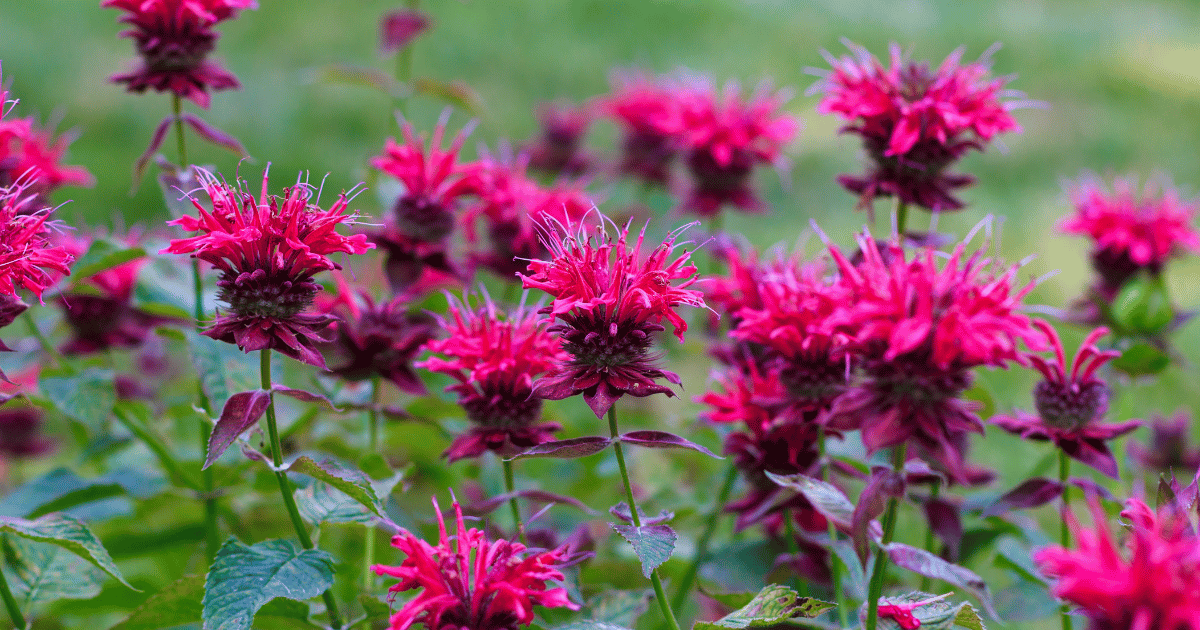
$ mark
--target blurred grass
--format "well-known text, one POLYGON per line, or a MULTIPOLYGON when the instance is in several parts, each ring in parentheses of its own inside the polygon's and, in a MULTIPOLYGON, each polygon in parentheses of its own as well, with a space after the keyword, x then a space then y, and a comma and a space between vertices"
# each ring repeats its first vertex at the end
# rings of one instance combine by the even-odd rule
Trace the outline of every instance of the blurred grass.
MULTIPOLYGON (((938 228, 962 235, 987 214, 1003 217, 1002 250, 1011 261, 1038 255, 1021 273, 1024 278, 1062 270, 1036 290, 1031 301, 1058 307, 1079 293, 1088 280, 1085 242, 1056 235, 1052 226, 1067 210, 1060 183, 1083 172, 1168 174, 1190 194, 1200 181, 1200 4, 1183 2, 1009 0, 991 3, 915 0, 883 4, 861 0, 824 0, 799 4, 777 0, 443 2, 423 4, 436 26, 415 44, 415 75, 466 82, 483 96, 488 113, 471 143, 526 138, 537 129, 532 113, 537 103, 554 99, 581 100, 605 92, 612 69, 632 66, 665 73, 682 67, 750 85, 765 79, 797 89, 788 109, 804 119, 806 129, 789 151, 792 163, 785 188, 769 173, 760 180, 775 213, 768 218, 737 215, 725 223, 760 246, 795 241, 814 218, 837 242, 849 243, 848 233, 867 221, 833 177, 859 169, 858 142, 836 134, 837 122, 816 115, 805 67, 823 67, 822 48, 840 55, 843 36, 881 55, 890 40, 934 63, 960 45, 970 60, 997 41, 1005 44, 993 60, 996 74, 1017 74, 1010 86, 1047 105, 1017 112, 1025 133, 1003 139, 1006 149, 968 157, 962 167, 981 181, 963 196, 972 205, 963 213, 942 217, 938 228)), ((314 83, 315 68, 336 62, 391 69, 376 53, 377 17, 399 3, 373 0, 289 2, 262 0, 262 7, 222 26, 217 56, 244 83, 241 91, 217 93, 203 118, 240 138, 257 161, 241 167, 253 174, 270 161, 277 185, 290 182, 294 172, 330 173, 329 187, 343 189, 367 177, 366 161, 394 130, 389 99, 364 88, 314 83)), ((132 62, 132 43, 118 38, 117 13, 83 0, 28 0, 0 4, 0 61, 19 104, 15 115, 56 116, 83 135, 71 146, 68 163, 84 165, 99 178, 95 189, 59 191, 63 217, 93 225, 139 222, 154 226, 167 217, 158 190, 150 178, 130 197, 131 166, 170 105, 165 94, 130 95, 106 79, 132 62)), ((1196 406, 1197 326, 1191 325, 1176 338, 1188 361, 1156 381, 1127 384, 1113 406, 1114 420, 1196 406)), ((687 385, 681 399, 630 403, 654 413, 660 426, 691 432, 708 367, 694 359, 678 367, 687 385)), ((992 431, 973 451, 980 462, 998 467, 1006 480, 1021 479, 1046 450, 992 431)), ((658 457, 645 457, 635 467, 649 494, 671 495, 676 483, 696 484, 706 472, 665 468, 658 457)), ((1018 371, 985 377, 1001 411, 1030 404, 1031 373, 1018 371)), ((1169 280, 1175 297, 1186 309, 1198 306, 1195 259, 1174 263, 1169 280)), ((567 418, 571 434, 599 431, 577 399, 553 408, 567 418)), ((408 111, 418 129, 429 129, 444 104, 417 97, 408 111)), ((193 162, 212 163, 228 174, 237 166, 233 157, 192 141, 193 162)), ((537 462, 526 471, 567 479, 573 466, 537 462)), ((602 122, 592 132, 593 145, 611 149, 616 132, 602 122)), ((366 194, 364 212, 378 213, 366 194)), ((718 466, 698 463, 711 477, 718 466)), ((1083 335, 1069 336, 1069 349, 1083 335)))

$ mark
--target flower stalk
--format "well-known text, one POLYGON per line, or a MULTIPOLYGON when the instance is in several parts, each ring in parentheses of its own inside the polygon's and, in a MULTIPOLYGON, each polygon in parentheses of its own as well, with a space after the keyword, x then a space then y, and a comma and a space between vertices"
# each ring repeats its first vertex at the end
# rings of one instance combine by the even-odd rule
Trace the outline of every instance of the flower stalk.
MULTIPOLYGON (((1064 450, 1058 448, 1059 480, 1062 491, 1061 497, 1062 503, 1062 511, 1060 517, 1060 524, 1059 541, 1062 548, 1067 549, 1070 542, 1070 532, 1067 519, 1068 510, 1070 505, 1069 500, 1068 480, 1070 472, 1070 460, 1064 450)), ((1064 603, 1060 607, 1062 630, 1071 630, 1072 626, 1070 615, 1070 607, 1064 603)))
POLYGON ((514 472, 512 462, 507 459, 502 460, 504 474, 506 493, 510 494, 509 503, 515 528, 522 544, 528 545, 523 521, 522 521, 515 491, 514 472))
MULTIPOLYGON (((882 523, 883 535, 880 548, 876 554, 875 562, 869 585, 868 604, 868 613, 865 626, 865 630, 876 630, 879 602, 886 577, 887 556, 883 548, 892 542, 897 514, 898 500, 893 497, 888 500, 882 523)), ((893 449, 893 469, 898 473, 902 472, 906 456, 906 443, 901 443, 893 449)))

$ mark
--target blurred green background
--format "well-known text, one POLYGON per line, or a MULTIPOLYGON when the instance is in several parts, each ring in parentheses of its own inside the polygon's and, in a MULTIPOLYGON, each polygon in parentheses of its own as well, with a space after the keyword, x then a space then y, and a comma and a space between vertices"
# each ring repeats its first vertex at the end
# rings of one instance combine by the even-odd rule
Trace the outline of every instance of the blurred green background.
MULTIPOLYGON (((916 58, 936 62, 961 45, 971 60, 998 41, 994 73, 1017 75, 1010 85, 1046 106, 1016 112, 1025 133, 1002 137, 1002 145, 964 159, 962 169, 977 176, 980 184, 963 192, 967 210, 941 218, 938 229, 962 235, 987 214, 1002 217, 1002 252, 1011 261, 1036 256, 1021 272, 1023 280, 1060 270, 1035 291, 1030 302, 1061 308, 1088 283, 1087 243, 1056 234, 1052 226, 1068 210, 1061 183, 1086 171, 1109 174, 1168 175, 1190 196, 1200 183, 1200 5, 1191 2, 902 0, 890 3, 838 0, 799 3, 780 0, 611 0, 441 1, 421 3, 435 26, 415 43, 414 76, 463 81, 479 93, 487 109, 466 153, 473 156, 475 143, 526 139, 536 131, 535 105, 553 99, 580 101, 605 92, 613 69, 634 67, 661 73, 683 68, 751 86, 765 79, 797 91, 787 110, 803 119, 804 131, 787 152, 792 165, 783 182, 765 168, 759 180, 773 211, 768 217, 732 216, 724 224, 761 246, 798 240, 812 218, 842 245, 867 220, 833 178, 861 168, 857 137, 837 135, 838 121, 815 114, 816 97, 803 94, 815 79, 804 69, 825 67, 820 50, 843 54, 843 36, 881 55, 893 40, 916 58)), ((318 68, 333 63, 367 66, 390 72, 393 62, 377 53, 378 18, 397 1, 261 0, 261 7, 221 26, 216 57, 242 80, 243 90, 216 93, 204 119, 239 138, 256 160, 241 167, 252 179, 269 160, 276 184, 291 183, 294 172, 329 173, 328 187, 343 189, 369 177, 365 163, 394 131, 390 98, 364 87, 320 83, 318 68)), ((166 94, 132 95, 106 79, 134 62, 132 43, 118 37, 117 12, 83 0, 24 0, 0 3, 0 53, 4 78, 21 101, 13 114, 60 118, 60 128, 80 131, 66 161, 87 167, 99 180, 95 188, 59 190, 60 217, 93 225, 141 223, 154 226, 168 217, 150 176, 131 197, 131 167, 171 104, 166 94)), ((1197 407, 1197 324, 1175 337, 1185 360, 1156 380, 1121 384, 1110 417, 1117 419, 1197 407)), ((690 400, 705 389, 707 365, 700 360, 677 365, 687 387, 680 399, 644 402, 659 425, 691 434, 698 407, 690 400)), ((1049 451, 991 431, 974 449, 979 461, 1000 467, 1010 486, 1049 451)), ((674 484, 701 480, 700 497, 714 491, 702 481, 717 473, 717 464, 679 472, 658 456, 641 458, 636 472, 650 494, 672 497, 674 484)), ((1021 371, 985 378, 1000 410, 1029 405, 1033 374, 1021 371)), ((1192 258, 1173 263, 1168 277, 1174 298, 1183 308, 1197 308, 1200 265, 1192 258)), ((409 104, 409 117, 420 131, 430 129, 445 104, 419 96, 409 104)), ((577 399, 552 409, 569 418, 569 436, 598 431, 577 399)), ((237 161, 221 150, 191 142, 192 159, 232 173, 237 161)), ((600 151, 612 150, 617 133, 603 121, 594 126, 588 143, 600 151)), ((363 195, 363 211, 378 214, 373 195, 363 195)), ((1066 334, 1069 354, 1083 332, 1066 334)), ((923 228, 928 215, 919 212, 913 227, 923 228)), ((698 334, 685 350, 700 352, 698 334)), ((453 129, 469 117, 456 113, 453 129)), ((718 446, 708 432, 698 440, 718 446)), ((174 158, 170 140, 163 151, 174 158)))

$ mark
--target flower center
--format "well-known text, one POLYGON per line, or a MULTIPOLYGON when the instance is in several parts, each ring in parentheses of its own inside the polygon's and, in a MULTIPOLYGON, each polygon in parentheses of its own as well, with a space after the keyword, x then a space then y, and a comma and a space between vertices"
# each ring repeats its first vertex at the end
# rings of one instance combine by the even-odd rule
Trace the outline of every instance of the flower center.
POLYGON ((455 223, 454 215, 449 208, 425 196, 405 195, 397 200, 393 210, 397 228, 402 232, 418 240, 429 242, 437 242, 446 238, 453 230, 455 223))
POLYGON ((663 326, 642 322, 608 322, 601 312, 599 317, 580 316, 571 318, 568 324, 556 328, 561 331, 564 350, 573 355, 573 364, 605 369, 634 365, 641 365, 651 358, 648 354, 653 341, 651 333, 663 330, 663 326))
POLYGON ((1040 416, 1048 426, 1069 430, 1078 430, 1097 419, 1106 411, 1110 391, 1107 385, 1101 381, 1094 380, 1082 383, 1069 383, 1065 385, 1045 381, 1039 382, 1034 391, 1035 404, 1040 416))
POLYGON ((740 150, 733 151, 730 163, 726 165, 719 165, 709 151, 698 150, 692 152, 688 158, 688 164, 697 181, 698 187, 704 190, 719 191, 734 191, 745 187, 752 169, 752 159, 746 151, 740 150))
POLYGON ((902 401, 918 406, 928 406, 940 404, 944 401, 958 397, 971 386, 972 378, 968 370, 958 370, 944 371, 932 366, 913 361, 897 362, 882 361, 866 369, 872 380, 874 388, 885 393, 893 400, 902 401))
POLYGON ((503 384, 486 382, 479 384, 479 393, 463 399, 461 403, 469 420, 485 428, 516 429, 528 427, 540 417, 543 401, 539 398, 531 398, 529 389, 514 389, 503 384))
POLYGON ((823 404, 837 397, 846 387, 846 364, 819 360, 796 359, 784 363, 780 373, 780 379, 791 396, 800 400, 823 404))
POLYGON ((309 307, 320 287, 307 276, 297 278, 287 271, 257 269, 251 272, 226 273, 217 284, 219 288, 219 299, 229 304, 230 309, 236 316, 280 319, 290 319, 309 307))

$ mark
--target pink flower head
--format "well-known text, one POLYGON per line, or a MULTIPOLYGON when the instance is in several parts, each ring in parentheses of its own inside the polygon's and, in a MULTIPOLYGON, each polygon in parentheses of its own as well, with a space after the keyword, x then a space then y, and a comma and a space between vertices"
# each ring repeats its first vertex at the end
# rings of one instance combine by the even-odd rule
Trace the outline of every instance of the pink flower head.
POLYGON ((997 416, 991 421, 1004 429, 1027 439, 1051 441, 1068 455, 1114 478, 1119 477, 1117 464, 1106 443, 1139 427, 1142 423, 1136 420, 1113 424, 1103 424, 1099 422, 1107 411, 1110 388, 1095 374, 1103 365, 1120 356, 1119 350, 1101 351, 1095 343, 1109 332, 1105 327, 1097 328, 1088 335, 1068 370, 1062 345, 1055 329, 1039 319, 1035 324, 1050 341, 1056 360, 1051 362, 1035 354, 1028 355, 1028 359, 1044 378, 1034 389, 1034 398, 1038 414, 1034 416, 1019 410, 1012 416, 997 416))
POLYGON ((134 39, 143 63, 132 72, 113 76, 111 81, 127 84, 128 91, 141 92, 151 88, 159 92, 172 92, 179 97, 189 99, 206 109, 210 102, 208 91, 241 87, 235 76, 206 58, 212 51, 219 36, 212 28, 219 22, 236 17, 241 10, 257 8, 256 0, 102 0, 101 7, 114 8, 127 12, 118 20, 130 26, 121 36, 134 39))
POLYGON ((0 412, 0 454, 5 458, 22 459, 38 457, 49 453, 55 449, 55 442, 44 433, 45 425, 43 413, 39 408, 30 405, 6 406, 0 412))
POLYGON ((91 186, 94 182, 92 175, 83 167, 61 165, 62 157, 73 138, 69 134, 54 138, 50 130, 39 128, 31 118, 0 121, 0 186, 8 186, 18 181, 23 182, 28 192, 43 196, 64 185, 91 186))
POLYGON ((541 127, 541 135, 523 150, 529 155, 529 166, 533 169, 554 175, 580 176, 590 168, 592 160, 582 149, 582 144, 593 118, 592 108, 587 105, 574 105, 566 103, 546 103, 538 107, 538 117, 541 127))
POLYGON ((1147 443, 1131 442, 1128 446, 1129 455, 1144 471, 1152 474, 1159 473, 1173 473, 1173 471, 1191 471, 1200 469, 1200 449, 1190 443, 1191 428, 1194 423, 1191 413, 1185 411, 1179 411, 1170 418, 1159 415, 1154 416, 1150 424, 1151 436, 1147 443))
POLYGON ((425 13, 411 9, 388 12, 383 17, 380 24, 381 34, 381 51, 385 54, 391 54, 399 51, 406 47, 417 37, 430 28, 431 20, 425 13))
POLYGON ((865 49, 845 41, 853 55, 839 58, 823 53, 833 69, 814 87, 825 94, 817 109, 820 113, 837 115, 850 122, 842 131, 860 135, 872 164, 864 177, 842 175, 839 180, 845 188, 860 195, 865 206, 877 196, 897 196, 902 202, 919 205, 935 212, 961 209, 964 204, 951 193, 975 181, 969 176, 945 172, 951 164, 971 149, 982 150, 994 136, 1021 129, 1009 112, 1017 103, 1000 99, 1012 95, 1003 89, 1009 79, 990 77, 990 50, 974 63, 960 64, 963 48, 952 52, 937 69, 906 59, 896 43, 890 46, 890 63, 886 68, 865 49))
POLYGON ((218 282, 219 298, 228 305, 228 312, 220 314, 204 335, 234 344, 246 352, 271 348, 304 362, 323 368, 326 362, 313 346, 316 341, 329 341, 320 332, 336 319, 328 314, 305 313, 320 287, 312 278, 317 272, 341 268, 329 256, 335 253, 361 254, 374 247, 364 235, 343 236, 334 230, 338 224, 354 225, 358 213, 345 214, 354 192, 341 194, 327 211, 317 206, 313 188, 302 181, 284 190, 282 197, 267 194, 268 177, 265 171, 260 196, 256 199, 241 180, 235 188, 201 170, 197 176, 209 201, 191 200, 199 216, 184 216, 168 223, 200 235, 172 241, 163 253, 190 254, 214 266, 222 275, 218 282))
POLYGON ((404 530, 392 538, 392 545, 407 556, 400 566, 373 565, 372 569, 378 574, 399 578, 400 582, 389 587, 390 596, 413 589, 423 589, 390 617, 390 630, 406 630, 417 622, 432 630, 514 630, 520 625, 528 626, 534 621, 534 606, 579 610, 579 605, 570 601, 563 587, 547 589, 546 581, 565 579, 558 567, 566 561, 569 552, 566 547, 544 552, 527 554, 525 545, 507 540, 489 541, 483 530, 465 528, 461 506, 454 502, 457 530, 452 542, 436 499, 432 500, 439 524, 439 543, 433 546, 404 530))
POLYGON ((1093 240, 1092 265, 1100 275, 1104 286, 1117 289, 1140 270, 1144 269, 1155 275, 1159 274, 1167 260, 1184 252, 1200 252, 1200 235, 1191 224, 1200 206, 1200 199, 1181 199, 1177 191, 1169 185, 1150 180, 1140 192, 1134 178, 1119 178, 1113 181, 1111 193, 1106 184, 1095 178, 1086 178, 1071 187, 1070 194, 1076 213, 1059 223, 1059 229, 1066 233, 1087 235, 1093 240))
POLYGON ((327 349, 336 360, 336 365, 329 370, 335 375, 350 381, 359 381, 379 377, 390 381, 400 390, 417 396, 426 394, 427 390, 414 370, 413 362, 423 345, 437 334, 435 319, 426 313, 412 310, 407 300, 401 295, 389 301, 374 301, 366 291, 353 291, 339 274, 337 280, 339 293, 331 303, 321 305, 321 310, 336 316, 339 320, 332 325, 336 333, 327 349))
POLYGON ((684 125, 682 98, 686 88, 680 84, 663 79, 655 80, 640 74, 629 74, 616 77, 612 93, 601 102, 600 109, 620 125, 624 134, 620 167, 622 172, 652 184, 665 185, 669 183, 671 165, 680 147, 684 125))
POLYGON ((462 170, 456 161, 458 152, 470 131, 470 126, 462 130, 454 139, 448 149, 441 149, 450 112, 447 110, 440 118, 435 128, 430 146, 426 148, 424 138, 417 136, 411 124, 406 121, 401 123, 405 142, 400 144, 390 137, 387 141, 384 154, 371 159, 372 166, 397 179, 404 185, 404 189, 387 218, 387 227, 417 241, 440 242, 450 235, 455 225, 458 198, 473 192, 475 187, 471 178, 464 177, 462 170))
POLYGON ((687 325, 675 309, 682 305, 706 308, 701 291, 689 288, 697 282, 697 270, 686 252, 669 262, 678 237, 689 225, 674 231, 646 257, 642 255, 645 227, 631 247, 628 241, 630 224, 626 224, 615 240, 606 228, 612 221, 601 215, 601 222, 590 235, 585 225, 546 223, 545 242, 553 259, 530 261, 527 275, 522 276, 524 288, 538 288, 550 294, 554 301, 541 311, 562 321, 550 329, 561 334, 564 348, 573 358, 535 385, 536 396, 557 400, 581 393, 599 418, 624 394, 642 397, 657 393, 673 394, 670 388, 653 382, 660 377, 678 385, 678 375, 658 369, 649 353, 654 333, 665 329, 661 322, 670 322, 681 342, 687 325))
POLYGON ((744 101, 737 86, 729 83, 719 96, 714 90, 694 90, 684 102, 684 129, 682 133, 682 143, 687 152, 687 163, 693 179, 693 187, 683 207, 701 216, 713 216, 727 203, 746 211, 761 211, 762 203, 750 188, 749 180, 753 167, 758 164, 778 162, 783 147, 795 137, 800 127, 799 121, 791 116, 776 112, 789 97, 785 91, 774 92, 763 85, 744 101))
MULTIPOLYGON (((922 595, 914 593, 906 596, 905 600, 881 598, 877 607, 878 619, 888 619, 894 621, 896 625, 905 630, 916 630, 922 627, 921 620, 916 617, 914 611, 924 606, 942 601, 951 595, 950 593, 917 601, 906 601, 906 599, 922 595)), ((861 621, 865 624, 866 618, 866 610, 865 605, 860 614, 861 621)))
POLYGON ((570 357, 561 349, 559 338, 549 332, 534 310, 519 307, 506 315, 501 313, 485 292, 481 306, 471 309, 466 302, 449 297, 449 316, 439 320, 440 327, 448 332, 448 338, 428 342, 424 348, 435 355, 416 365, 451 377, 458 381, 447 390, 456 393, 469 418, 476 426, 465 434, 456 438, 444 455, 451 461, 467 457, 477 457, 489 449, 507 457, 553 438, 553 433, 562 427, 554 423, 538 424, 541 414, 542 400, 531 396, 534 378, 552 370, 570 357))
POLYGON ((1118 544, 1108 523, 1108 517, 1097 501, 1092 501, 1093 529, 1085 529, 1071 512, 1065 515, 1076 545, 1074 549, 1048 547, 1036 550, 1032 558, 1041 571, 1055 581, 1051 590, 1055 596, 1073 604, 1087 617, 1093 630, 1200 630, 1200 582, 1195 578, 1200 572, 1200 544, 1185 518, 1170 510, 1156 513, 1137 498, 1129 500, 1122 515, 1131 521, 1123 544, 1118 544))
POLYGON ((35 204, 38 199, 37 194, 28 190, 23 180, 0 190, 0 295, 17 298, 17 288, 25 288, 41 300, 44 290, 55 283, 60 278, 69 274, 69 266, 76 258, 62 246, 52 244, 50 211, 35 204))

